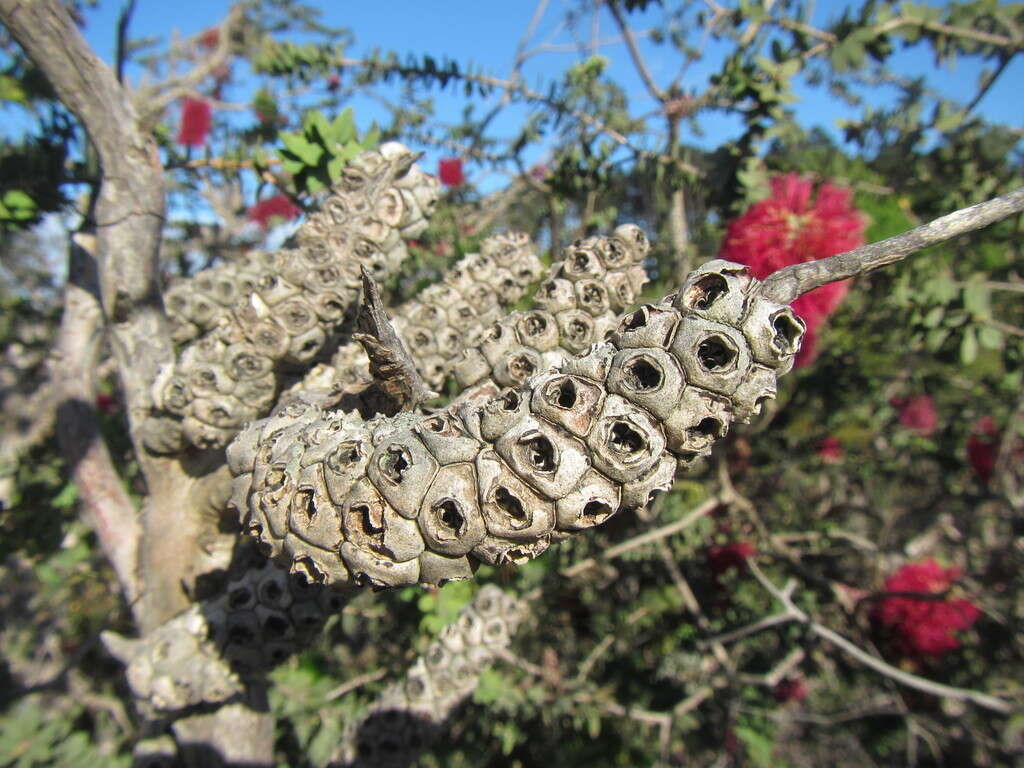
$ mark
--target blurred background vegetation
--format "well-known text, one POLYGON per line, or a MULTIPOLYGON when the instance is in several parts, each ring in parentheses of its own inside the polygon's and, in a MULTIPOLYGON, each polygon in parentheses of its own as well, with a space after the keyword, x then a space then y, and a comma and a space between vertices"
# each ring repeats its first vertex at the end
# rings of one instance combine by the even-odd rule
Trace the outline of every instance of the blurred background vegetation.
MULTIPOLYGON (((510 655, 489 671, 423 766, 658 765, 1020 765, 1024 759, 1024 579, 1024 316, 1020 215, 858 280, 818 333, 816 357, 785 379, 777 400, 753 423, 736 429, 644 519, 620 517, 518 569, 481 568, 476 579, 536 598, 510 655), (907 687, 822 638, 812 626, 829 628, 899 671, 1009 701, 1009 713, 907 687), (931 646, 915 641, 900 612, 954 640, 931 646), (796 620, 766 588, 784 586, 808 621, 796 620), (955 632, 949 614, 974 606, 955 632)), ((115 68, 130 73, 167 167, 169 211, 163 254, 167 275, 187 275, 253 248, 278 246, 360 147, 395 138, 442 160, 443 202, 400 277, 385 287, 390 304, 413 295, 493 231, 523 229, 547 252, 629 220, 641 224, 655 241, 646 300, 664 296, 691 267, 717 254, 731 222, 771 194, 771 180, 792 173, 808 185, 848 188, 870 243, 1022 184, 1022 125, 995 121, 983 107, 991 91, 1019 71, 1024 39, 1024 4, 983 0, 952 4, 857 2, 817 11, 793 0, 740 0, 736 3, 576 0, 536 11, 555 31, 543 39, 534 24, 505 38, 513 66, 497 74, 461 59, 457 41, 438 40, 431 54, 367 47, 384 43, 324 24, 317 9, 288 0, 254 0, 224 46, 214 16, 199 35, 133 38, 133 2, 120 8, 115 68), (950 98, 941 83, 901 72, 898 54, 909 49, 980 74, 966 98, 950 98), (860 115, 823 128, 799 117, 797 107, 809 87, 860 115), (573 62, 538 84, 522 74, 527 63, 563 45, 573 62), (199 81, 174 80, 217 53, 227 55, 199 81), (727 139, 708 138, 717 115, 734 121, 727 139), (436 108, 441 95, 463 101, 461 114, 436 108), (372 126, 368 99, 384 107, 372 126)), ((141 725, 117 666, 98 645, 100 630, 132 631, 117 584, 78 514, 47 410, 44 363, 59 317, 66 233, 87 216, 99 171, 85 135, 4 30, 0 29, 0 101, 9 126, 0 133, 0 400, 3 404, 0 627, 0 766, 126 766, 141 725)), ((322 766, 348 723, 476 593, 476 584, 456 583, 435 591, 412 589, 363 595, 332 620, 317 646, 275 670, 271 693, 281 766, 322 766)), ((102 368, 101 423, 129 492, 141 495, 116 382, 102 368)), ((84 22, 97 9, 85 2, 76 8, 84 22)))

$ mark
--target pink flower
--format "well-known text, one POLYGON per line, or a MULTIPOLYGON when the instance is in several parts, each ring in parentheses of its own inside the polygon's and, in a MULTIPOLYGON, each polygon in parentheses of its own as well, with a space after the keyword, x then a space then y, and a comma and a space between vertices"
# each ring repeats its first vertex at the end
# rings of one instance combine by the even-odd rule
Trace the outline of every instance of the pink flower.
POLYGON ((259 202, 247 210, 247 218, 258 223, 262 230, 266 231, 276 223, 275 219, 291 220, 296 218, 302 213, 302 209, 297 206, 284 194, 279 194, 259 202))
MULTIPOLYGON (((852 205, 850 190, 824 182, 813 197, 813 184, 792 173, 771 180, 772 195, 756 204, 729 225, 719 256, 749 266, 754 277, 762 279, 785 266, 828 257, 863 245, 865 219, 852 205)), ((848 290, 847 282, 828 284, 798 298, 791 307, 809 326, 795 365, 802 366, 811 363, 816 355, 817 332, 823 323, 840 305, 848 290)))
POLYGON ((773 689, 773 695, 776 700, 780 702, 797 701, 803 701, 809 694, 809 690, 807 685, 803 678, 798 677, 796 678, 786 678, 777 683, 773 689))
POLYGON ((439 174, 440 180, 443 185, 456 187, 464 184, 463 162, 461 158, 451 158, 447 159, 442 159, 439 164, 439 174))
POLYGON ((842 459, 844 455, 844 450, 839 440, 833 436, 828 436, 819 443, 817 451, 817 455, 821 458, 823 462, 831 464, 839 463, 842 459))
POLYGON ((931 436, 935 432, 938 421, 937 412, 933 401, 928 395, 923 394, 904 398, 897 397, 890 400, 890 404, 899 409, 898 419, 900 424, 909 430, 923 437, 931 436))
POLYGON ((176 141, 183 146, 201 147, 205 144, 212 125, 212 113, 210 104, 204 100, 187 97, 182 102, 182 116, 176 141))
MULTIPOLYGON (((962 645, 954 633, 970 628, 980 615, 980 610, 970 601, 963 599, 921 599, 913 597, 891 596, 883 599, 872 615, 875 620, 895 633, 905 654, 911 657, 924 656, 939 656, 962 645)), ((904 565, 886 580, 885 587, 886 592, 912 592, 930 594, 946 593, 961 573, 959 568, 943 569, 933 558, 922 562, 904 565)))
POLYGON ((746 541, 741 541, 709 547, 706 551, 709 566, 713 576, 717 577, 731 569, 744 570, 748 559, 756 555, 757 551, 755 546, 751 543, 746 541))

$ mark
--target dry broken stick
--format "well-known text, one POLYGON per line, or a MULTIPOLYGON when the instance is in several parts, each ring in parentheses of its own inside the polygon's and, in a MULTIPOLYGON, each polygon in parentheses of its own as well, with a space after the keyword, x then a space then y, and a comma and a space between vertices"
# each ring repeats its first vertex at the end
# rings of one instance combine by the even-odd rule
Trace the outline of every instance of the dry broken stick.
POLYGON ((368 420, 296 401, 272 417, 249 425, 227 450, 234 479, 230 504, 267 551, 313 582, 333 585, 362 584, 385 587, 419 583, 431 585, 472 577, 473 563, 522 563, 542 553, 552 542, 605 521, 619 510, 646 507, 654 493, 671 488, 677 467, 705 454, 734 419, 747 420, 775 391, 776 377, 790 370, 805 329, 789 307, 764 299, 744 266, 714 260, 691 274, 680 292, 657 305, 646 305, 623 319, 605 341, 485 403, 472 402, 429 416, 408 413, 368 420))
MULTIPOLYGON (((415 298, 396 308, 392 314, 395 331, 405 344, 419 372, 430 388, 440 387, 449 368, 465 349, 478 343, 485 330, 506 312, 542 274, 542 266, 528 237, 521 233, 506 233, 484 239, 478 254, 469 254, 457 263, 440 281, 426 288, 415 298)), ((326 388, 336 384, 349 388, 361 386, 369 379, 366 354, 358 344, 352 343, 340 347, 329 366, 317 366, 304 381, 301 388, 326 388)))
POLYGON ((407 254, 403 239, 423 231, 439 191, 437 182, 414 166, 415 155, 397 143, 386 144, 376 151, 365 152, 346 169, 340 182, 319 212, 311 215, 298 231, 298 248, 251 257, 262 265, 254 285, 242 278, 234 295, 242 297, 207 334, 185 346, 176 363, 162 371, 153 386, 154 415, 143 428, 148 448, 160 453, 180 449, 182 439, 201 448, 223 447, 244 423, 268 413, 275 400, 283 367, 309 365, 332 333, 349 317, 359 293, 361 265, 379 280, 395 271, 407 254))
POLYGON ((509 644, 525 614, 525 603, 491 585, 483 587, 475 599, 464 607, 456 621, 445 628, 416 661, 402 680, 388 687, 348 731, 342 745, 328 765, 333 768, 408 768, 441 732, 443 724, 477 687, 481 674, 509 644))

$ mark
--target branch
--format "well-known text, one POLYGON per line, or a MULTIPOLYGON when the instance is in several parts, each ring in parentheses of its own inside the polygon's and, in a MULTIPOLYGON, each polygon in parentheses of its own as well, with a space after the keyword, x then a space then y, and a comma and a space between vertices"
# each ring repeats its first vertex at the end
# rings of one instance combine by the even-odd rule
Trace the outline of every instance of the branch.
POLYGON ((361 719, 347 733, 340 747, 328 764, 332 768, 366 768, 383 765, 399 768, 413 764, 421 753, 440 735, 443 724, 477 687, 482 672, 506 650, 526 613, 526 603, 491 585, 482 588, 474 600, 465 606, 454 623, 446 627, 409 669, 404 678, 385 689, 361 719))
MULTIPOLYGON (((817 622, 793 603, 789 590, 777 588, 751 558, 747 564, 753 574, 765 589, 783 605, 784 612, 771 618, 776 619, 783 614, 793 620, 802 622, 809 631, 834 645, 864 665, 904 685, 936 696, 971 702, 979 706, 1007 715, 1014 713, 1017 708, 1007 701, 977 691, 944 685, 903 671, 866 652, 844 637, 817 622)), ((765 626, 774 626, 782 621, 775 620, 765 626)))
POLYGON ((150 402, 150 388, 160 367, 174 359, 160 300, 158 258, 165 207, 163 176, 159 156, 152 138, 139 129, 139 119, 128 95, 107 66, 92 52, 62 3, 57 0, 0 0, 0 19, 51 83, 58 97, 81 121, 100 158, 102 180, 95 210, 102 305, 110 326, 112 346, 128 402, 133 439, 150 402))
POLYGON ((103 329, 102 313, 96 294, 98 289, 95 262, 88 246, 95 244, 95 238, 78 235, 71 246, 68 281, 64 293, 64 311, 49 365, 55 388, 58 427, 57 432, 61 450, 71 469, 71 475, 78 488, 88 522, 96 533, 102 549, 113 567, 129 603, 134 602, 139 593, 137 566, 138 548, 142 531, 138 514, 119 477, 100 433, 96 412, 95 366, 103 329))
POLYGON ((622 34, 631 58, 641 79, 652 97, 660 103, 664 104, 667 98, 666 94, 655 82, 640 52, 635 39, 619 8, 616 0, 612 0, 606 4, 622 34))
POLYGON ((770 300, 788 304, 801 295, 826 284, 860 275, 899 261, 924 248, 981 228, 1024 210, 1024 186, 1009 193, 938 218, 908 232, 825 259, 788 266, 767 277, 762 284, 763 295, 770 300))

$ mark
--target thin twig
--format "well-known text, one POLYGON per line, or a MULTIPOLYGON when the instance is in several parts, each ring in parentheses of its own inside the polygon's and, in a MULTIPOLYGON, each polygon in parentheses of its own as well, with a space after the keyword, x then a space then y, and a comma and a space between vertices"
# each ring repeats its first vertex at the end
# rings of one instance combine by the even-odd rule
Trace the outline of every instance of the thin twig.
POLYGON ((696 507, 691 512, 681 519, 642 534, 605 550, 596 558, 588 558, 562 570, 561 575, 567 577, 576 576, 594 566, 600 561, 610 560, 625 553, 675 534, 689 527, 718 506, 720 500, 716 497, 712 497, 696 507))
POLYGON ((750 559, 747 564, 751 572, 761 584, 783 607, 793 620, 802 622, 811 633, 827 641, 864 665, 899 683, 936 696, 971 702, 979 706, 1007 715, 1012 714, 1017 708, 1005 700, 977 691, 944 685, 901 670, 868 653, 843 636, 814 620, 794 603, 790 595, 773 584, 760 569, 754 560, 750 559))
POLYGON ((948 214, 907 232, 825 259, 788 266, 767 277, 761 286, 762 296, 787 305, 801 295, 826 284, 860 275, 899 261, 924 248, 981 228, 1024 210, 1024 186, 1004 195, 948 214))

